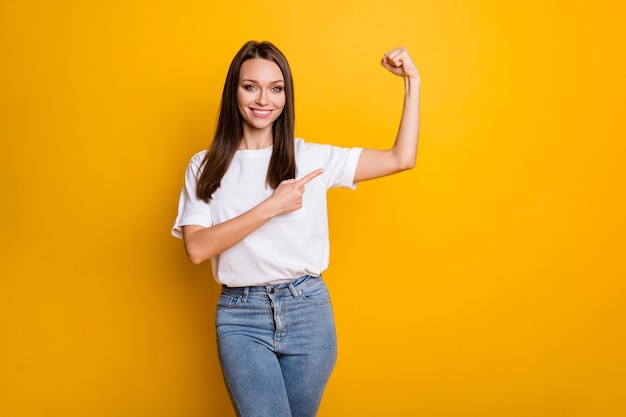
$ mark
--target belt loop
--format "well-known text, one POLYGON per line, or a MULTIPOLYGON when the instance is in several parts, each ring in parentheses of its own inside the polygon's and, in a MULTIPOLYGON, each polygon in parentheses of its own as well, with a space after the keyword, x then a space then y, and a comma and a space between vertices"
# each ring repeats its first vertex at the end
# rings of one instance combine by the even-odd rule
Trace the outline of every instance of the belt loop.
POLYGON ((296 289, 292 282, 291 281, 288 285, 288 287, 292 293, 294 297, 294 298, 298 298, 300 295, 298 291, 296 289))
POLYGON ((243 288, 243 292, 242 301, 245 303, 247 300, 249 293, 249 289, 251 289, 247 286, 243 288))

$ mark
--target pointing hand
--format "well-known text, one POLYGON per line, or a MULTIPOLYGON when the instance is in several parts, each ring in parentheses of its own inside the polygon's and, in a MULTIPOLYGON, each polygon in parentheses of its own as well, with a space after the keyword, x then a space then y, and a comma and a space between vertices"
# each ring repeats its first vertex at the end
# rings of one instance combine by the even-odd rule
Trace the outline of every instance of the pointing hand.
POLYGON ((292 179, 282 181, 274 191, 271 197, 275 200, 278 205, 278 214, 282 214, 297 210, 302 207, 302 200, 305 189, 305 185, 312 180, 323 173, 323 169, 318 169, 309 173, 298 180, 292 179))

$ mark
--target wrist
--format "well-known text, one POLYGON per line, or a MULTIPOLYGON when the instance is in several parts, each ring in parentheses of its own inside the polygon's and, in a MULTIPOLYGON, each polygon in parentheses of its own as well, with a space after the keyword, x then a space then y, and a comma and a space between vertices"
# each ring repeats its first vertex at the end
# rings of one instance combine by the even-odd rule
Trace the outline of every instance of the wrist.
POLYGON ((275 203, 275 199, 273 195, 272 195, 258 205, 258 209, 259 208, 262 214, 263 221, 269 221, 274 217, 280 214, 279 206, 275 203))
POLYGON ((421 80, 418 74, 414 76, 404 76, 405 94, 408 95, 419 94, 421 84, 421 80))

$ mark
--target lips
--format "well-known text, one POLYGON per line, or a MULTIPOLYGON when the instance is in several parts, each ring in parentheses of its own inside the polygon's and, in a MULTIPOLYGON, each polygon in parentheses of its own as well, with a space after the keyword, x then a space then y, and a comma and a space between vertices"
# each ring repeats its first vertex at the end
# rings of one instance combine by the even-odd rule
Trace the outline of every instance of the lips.
POLYGON ((261 118, 263 118, 267 117, 271 114, 272 110, 266 110, 256 109, 250 108, 250 110, 254 116, 261 118))

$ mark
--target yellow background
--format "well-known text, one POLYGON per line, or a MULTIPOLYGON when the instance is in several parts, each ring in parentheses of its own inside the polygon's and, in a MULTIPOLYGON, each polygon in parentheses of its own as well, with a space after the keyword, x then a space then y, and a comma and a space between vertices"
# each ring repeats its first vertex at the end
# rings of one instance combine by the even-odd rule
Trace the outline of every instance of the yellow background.
POLYGON ((393 141, 401 107, 403 83, 379 67, 381 53, 400 45, 408 47, 422 75, 422 126, 418 165, 410 172, 360 185, 356 191, 330 191, 332 262, 325 276, 333 296, 341 353, 318 416, 323 417, 415 416, 434 417, 609 417, 626 415, 625 306, 625 150, 626 67, 624 9, 619 2, 446 0, 273 2, 239 1, 6 1, 0 2, 0 159, 2 236, 0 242, 0 416, 165 417, 233 416, 217 365, 213 324, 217 287, 207 265, 193 267, 184 256, 182 243, 169 235, 187 162, 194 152, 207 147, 214 127, 221 89, 231 57, 247 39, 270 39, 288 55, 296 81, 297 134, 308 140, 346 146, 388 147, 393 141))

